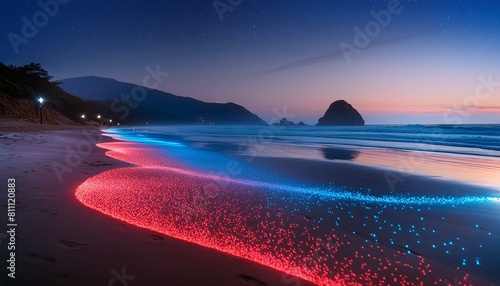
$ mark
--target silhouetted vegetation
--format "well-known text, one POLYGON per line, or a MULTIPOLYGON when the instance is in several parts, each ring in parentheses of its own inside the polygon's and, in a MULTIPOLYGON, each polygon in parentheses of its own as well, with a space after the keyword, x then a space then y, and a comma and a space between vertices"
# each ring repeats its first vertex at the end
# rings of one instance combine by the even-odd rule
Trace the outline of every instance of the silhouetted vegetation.
POLYGON ((1 91, 10 96, 18 98, 26 98, 32 96, 34 93, 33 89, 28 86, 17 74, 12 67, 8 67, 1 63, 0 64, 0 91, 1 91))
POLYGON ((43 68, 41 63, 32 63, 21 66, 5 65, 0 62, 0 95, 6 96, 15 99, 28 99, 33 105, 37 104, 36 99, 42 96, 45 100, 45 105, 48 109, 52 108, 76 123, 81 123, 81 114, 96 114, 100 113, 104 116, 105 107, 101 103, 85 101, 62 90, 59 86, 60 82, 53 81, 53 76, 50 75, 48 71, 43 68))

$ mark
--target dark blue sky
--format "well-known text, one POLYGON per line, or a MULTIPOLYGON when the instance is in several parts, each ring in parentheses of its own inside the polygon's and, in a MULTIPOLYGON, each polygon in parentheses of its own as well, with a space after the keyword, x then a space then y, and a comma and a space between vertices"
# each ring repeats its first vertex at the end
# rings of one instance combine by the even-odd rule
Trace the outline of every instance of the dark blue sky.
MULTIPOLYGON (((374 20, 372 12, 388 11, 388 1, 347 0, 343 1, 234 1, 221 0, 220 3, 241 3, 225 13, 222 21, 211 1, 84 1, 42 0, 43 3, 58 3, 58 12, 44 18, 39 1, 14 1, 0 0, 0 40, 0 61, 9 64, 21 65, 32 61, 39 62, 58 79, 89 75, 103 76, 134 83, 141 83, 146 67, 159 65, 162 71, 171 73, 158 89, 207 101, 236 102, 266 118, 273 108, 281 109, 285 106, 301 119, 307 120, 319 117, 333 100, 344 98, 355 105, 375 123, 415 122, 422 119, 422 113, 431 118, 423 123, 439 121, 442 113, 460 103, 476 88, 478 77, 493 74, 500 82, 500 1, 399 1, 400 13, 392 14, 389 23, 371 36, 369 43, 347 61, 340 44, 355 44, 356 27, 365 32, 366 25, 374 20), (32 38, 23 37, 23 16, 42 25, 32 38), (11 43, 14 33, 28 40, 17 44, 18 53, 11 43), (398 114, 397 110, 413 110, 412 116, 398 114)), ((491 116, 500 110, 499 90, 492 97, 481 102, 482 110, 490 110, 475 119, 481 121, 492 121, 491 116)))

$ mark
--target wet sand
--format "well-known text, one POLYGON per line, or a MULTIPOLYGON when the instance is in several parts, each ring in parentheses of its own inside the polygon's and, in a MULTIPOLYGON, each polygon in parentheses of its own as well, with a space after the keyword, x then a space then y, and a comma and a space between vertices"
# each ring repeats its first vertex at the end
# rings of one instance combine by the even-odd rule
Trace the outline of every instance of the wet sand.
MULTIPOLYGON (((33 132, 40 126, 16 127, 9 126, 0 131, 1 180, 7 189, 7 178, 16 178, 16 279, 7 278, 6 267, 2 267, 2 285, 283 285, 283 273, 252 262, 162 235, 153 231, 131 225, 104 215, 85 206, 76 200, 74 192, 78 186, 88 178, 111 169, 131 165, 105 156, 105 150, 92 146, 89 154, 82 152, 81 162, 71 167, 72 171, 63 173, 61 183, 52 166, 56 162, 67 165, 68 148, 76 150, 80 144, 81 152, 90 140, 83 132, 87 132, 98 139, 100 131, 96 128, 81 128, 65 127, 60 130, 33 132)), ((7 191, 0 194, 1 233, 5 234, 7 219, 7 191)), ((4 235, 0 244, 2 265, 7 265, 7 242, 4 235)), ((103 136, 102 143, 112 140, 103 136)), ((61 129, 56 125, 46 129, 61 129)), ((303 281, 300 285, 312 285, 303 281)))
MULTIPOLYGON (((6 183, 9 178, 16 179, 16 280, 7 277, 6 268, 2 269, 2 285, 313 285, 261 264, 163 234, 162 229, 154 230, 139 227, 122 218, 116 219, 86 206, 76 199, 75 190, 88 179, 104 177, 109 172, 123 174, 122 168, 133 175, 137 162, 113 159, 105 154, 106 150, 96 147, 95 143, 116 142, 108 137, 101 137, 99 128, 44 126, 47 131, 34 131, 41 126, 23 124, 0 124, 1 181, 6 183)), ((463 248, 467 257, 477 253, 478 260, 467 263, 479 263, 472 276, 479 284, 494 285, 500 280, 496 273, 498 230, 498 209, 496 204, 470 204, 430 209, 423 214, 399 205, 392 205, 393 211, 386 211, 372 203, 348 205, 341 200, 323 203, 305 212, 289 211, 297 202, 292 200, 284 204, 290 197, 285 196, 269 196, 265 199, 277 213, 293 214, 293 220, 308 223, 321 221, 321 226, 344 234, 353 233, 349 241, 361 248, 366 237, 370 245, 376 240, 369 235, 376 233, 379 246, 392 251, 408 252, 413 255, 408 261, 422 257, 435 266, 432 281, 453 282, 456 276, 460 280, 467 271, 452 271, 458 262, 456 252, 463 248), (433 253, 429 243, 448 241, 451 235, 455 242, 453 247, 438 246, 439 251, 433 253), (428 229, 418 232, 427 245, 415 245, 414 226, 428 229), (371 215, 382 217, 395 224, 393 228, 375 222, 371 215), (339 217, 348 224, 337 227, 339 217), (446 251, 452 251, 450 258, 446 258, 446 251), (392 231, 402 231, 393 236, 392 231), (435 237, 430 230, 437 230, 435 237), (397 245, 389 245, 393 239, 397 245), (411 244, 405 247, 403 240, 411 244), (384 231, 376 230, 379 225, 384 231)), ((320 185, 348 186, 350 190, 358 190, 361 194, 377 196, 392 195, 423 196, 480 196, 496 195, 496 190, 437 179, 429 176, 402 174, 404 180, 398 181, 393 190, 388 185, 384 169, 369 167, 342 161, 326 161, 284 158, 254 157, 251 166, 291 178, 295 181, 320 185)), ((7 212, 7 192, 2 192, 0 205, 2 234, 6 234, 7 212)), ((2 235, 0 245, 2 262, 7 260, 7 237, 2 235)), ((349 257, 352 247, 339 252, 340 256, 328 258, 341 260, 349 257)), ((363 263, 364 259, 356 259, 352 263, 363 263)))

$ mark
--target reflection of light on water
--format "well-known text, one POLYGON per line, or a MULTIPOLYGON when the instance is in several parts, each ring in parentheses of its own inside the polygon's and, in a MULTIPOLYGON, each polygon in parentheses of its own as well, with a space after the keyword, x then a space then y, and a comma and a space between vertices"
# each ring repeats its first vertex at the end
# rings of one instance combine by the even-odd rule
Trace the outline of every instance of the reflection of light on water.
POLYGON ((481 186, 492 187, 497 189, 500 184, 500 162, 497 158, 472 156, 457 154, 452 156, 425 152, 414 152, 392 150, 388 151, 387 150, 363 149, 354 161, 369 166, 374 166, 396 171, 400 169, 408 170, 413 174, 424 175, 462 182, 470 183, 481 186))
MULTIPOLYGON (((456 205, 480 203, 499 202, 500 197, 486 196, 445 197, 441 196, 375 196, 350 191, 346 188, 313 188, 292 184, 277 184, 262 180, 220 176, 208 173, 210 169, 195 170, 177 161, 178 157, 169 156, 161 152, 169 148, 175 153, 196 151, 187 146, 163 145, 158 149, 132 143, 114 142, 98 144, 109 151, 107 155, 139 166, 111 170, 89 179, 77 188, 76 196, 82 203, 118 219, 174 237, 250 260, 322 285, 344 285, 356 283, 366 285, 390 284, 419 285, 425 281, 430 283, 454 273, 456 266, 461 266, 467 281, 466 271, 488 264, 483 261, 495 250, 484 252, 486 248, 490 249, 497 232, 482 221, 474 228, 462 224, 462 219, 447 215, 456 205), (443 258, 447 268, 428 262, 443 258), (482 243, 478 246, 469 245, 476 239, 482 243), (207 188, 220 187, 207 194, 207 188), (435 210, 442 210, 438 216, 434 215, 435 210), (365 272, 371 268, 375 273, 365 272)), ((142 143, 155 143, 148 140, 133 138, 142 143)), ((207 161, 214 162, 217 157, 206 157, 207 161)))

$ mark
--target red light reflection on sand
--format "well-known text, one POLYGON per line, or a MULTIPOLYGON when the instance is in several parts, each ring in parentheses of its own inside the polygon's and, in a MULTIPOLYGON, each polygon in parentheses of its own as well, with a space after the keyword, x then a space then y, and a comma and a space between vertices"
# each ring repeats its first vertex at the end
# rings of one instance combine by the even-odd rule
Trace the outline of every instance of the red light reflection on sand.
POLYGON ((76 197, 86 206, 123 221, 180 239, 258 263, 320 285, 423 285, 425 281, 439 285, 439 278, 433 271, 440 268, 433 267, 420 256, 409 254, 368 241, 364 237, 352 234, 349 230, 327 226, 301 215, 276 211, 266 207, 266 193, 272 191, 230 181, 218 182, 216 177, 194 176, 191 170, 178 171, 182 164, 165 158, 154 149, 131 143, 115 143, 100 143, 100 147, 111 150, 109 156, 140 166, 114 169, 90 178, 77 188, 76 197))

